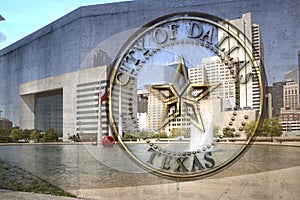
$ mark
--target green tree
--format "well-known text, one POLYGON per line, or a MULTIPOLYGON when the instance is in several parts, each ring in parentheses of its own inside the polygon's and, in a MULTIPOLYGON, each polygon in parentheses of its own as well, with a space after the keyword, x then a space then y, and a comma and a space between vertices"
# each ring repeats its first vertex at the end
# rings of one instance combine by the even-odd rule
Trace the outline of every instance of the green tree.
POLYGON ((275 136, 279 136, 283 133, 281 131, 282 127, 281 124, 277 119, 273 118, 269 119, 264 119, 262 126, 260 130, 262 136, 271 136, 271 137, 275 136))
POLYGON ((1 128, 0 129, 0 143, 8 143, 10 140, 9 134, 10 136, 10 134, 8 130, 1 128))
POLYGON ((233 128, 223 128, 223 137, 234 137, 234 135, 235 129, 233 128))
POLYGON ((39 131, 35 129, 31 131, 30 135, 30 139, 34 141, 35 142, 39 142, 41 138, 41 135, 39 131))
POLYGON ((157 134, 159 138, 168 138, 168 136, 166 132, 164 131, 160 132, 159 134, 157 134))
POLYGON ((190 131, 188 129, 182 128, 174 128, 171 132, 170 138, 174 138, 182 136, 186 138, 189 138, 190 136, 190 131))
POLYGON ((9 136, 10 132, 9 134, 9 131, 3 128, 0 128, 0 136, 9 136))
POLYGON ((140 132, 135 132, 134 135, 137 139, 138 138, 146 139, 146 138, 151 136, 151 133, 146 131, 138 131, 140 132))
POLYGON ((43 136, 44 141, 47 142, 53 142, 58 141, 58 135, 56 131, 54 130, 56 129, 51 128, 47 130, 43 136))
POLYGON ((179 136, 180 136, 180 129, 179 128, 175 128, 173 129, 172 129, 171 133, 170 138, 175 138, 179 136))
POLYGON ((247 123, 246 123, 244 127, 243 126, 243 131, 244 129, 245 133, 247 136, 248 137, 251 135, 254 130, 256 122, 255 121, 251 121, 247 123))
MULTIPOLYGON (((281 124, 277 119, 273 118, 269 119, 264 119, 262 124, 258 131, 257 130, 256 136, 271 136, 271 137, 275 136, 279 136, 283 133, 281 131, 282 127, 281 124)), ((251 121, 245 125, 243 129, 244 130, 246 135, 249 136, 251 135, 254 130, 256 123, 255 121, 251 121)))
POLYGON ((22 139, 28 140, 30 137, 31 131, 33 130, 23 129, 25 130, 21 130, 22 135, 22 139))
POLYGON ((9 136, 12 140, 14 142, 18 142, 18 140, 22 138, 22 134, 19 128, 13 128, 11 131, 11 132, 9 136))
POLYGON ((136 136, 132 134, 125 134, 124 139, 125 140, 137 140, 137 136, 136 136))

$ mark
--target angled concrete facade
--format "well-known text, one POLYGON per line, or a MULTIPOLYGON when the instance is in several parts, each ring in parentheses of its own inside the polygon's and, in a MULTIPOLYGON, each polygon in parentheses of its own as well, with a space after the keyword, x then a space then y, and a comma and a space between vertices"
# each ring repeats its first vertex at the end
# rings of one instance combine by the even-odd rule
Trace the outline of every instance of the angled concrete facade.
MULTIPOLYGON (((81 132, 92 137, 96 137, 99 132, 100 134, 99 118, 105 123, 103 127, 107 127, 106 115, 103 115, 103 120, 101 111, 105 112, 105 105, 100 106, 100 95, 104 93, 106 87, 100 85, 106 85, 107 77, 107 66, 101 66, 93 68, 78 71, 55 76, 26 83, 20 85, 20 100, 19 104, 20 120, 20 126, 24 129, 31 129, 35 128, 35 95, 40 93, 49 91, 62 90, 62 116, 63 120, 62 125, 62 140, 68 140, 68 136, 70 136, 81 132), (93 121, 84 119, 84 118, 88 119, 94 117, 97 123, 92 127, 84 125, 93 123, 93 121), (80 96, 92 96, 93 99, 81 98, 80 96), (92 114, 87 115, 82 112, 92 112, 92 114), (89 101, 89 103, 82 104, 81 101, 89 101)), ((104 134, 108 134, 106 129, 100 132, 104 134)))

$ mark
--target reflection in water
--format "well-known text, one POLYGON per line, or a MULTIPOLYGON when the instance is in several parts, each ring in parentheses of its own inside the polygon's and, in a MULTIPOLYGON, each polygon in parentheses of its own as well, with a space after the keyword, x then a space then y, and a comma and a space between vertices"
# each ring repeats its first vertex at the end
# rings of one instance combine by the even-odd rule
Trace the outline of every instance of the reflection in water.
MULTIPOLYGON (((89 145, 86 149, 84 145, 24 145, 22 146, 0 146, 0 159, 17 166, 38 176, 66 190, 85 188, 99 188, 155 184, 173 182, 169 180, 163 179, 148 173, 141 173, 141 170, 135 167, 128 158, 121 159, 123 157, 113 154, 119 151, 118 145, 111 148, 112 154, 104 153, 98 155, 107 155, 106 158, 99 159, 90 153, 91 149, 94 148, 98 151, 109 151, 99 146, 95 147, 89 145), (133 167, 130 172, 125 172, 129 167, 133 167), (115 166, 111 167, 112 162, 115 166), (119 167, 121 170, 115 170, 119 167)), ((300 148, 294 147, 277 146, 253 145, 245 154, 245 155, 230 167, 211 177, 212 178, 246 174, 286 168, 296 166, 300 166, 300 148)), ((234 148, 239 145, 218 144, 219 149, 234 148)))

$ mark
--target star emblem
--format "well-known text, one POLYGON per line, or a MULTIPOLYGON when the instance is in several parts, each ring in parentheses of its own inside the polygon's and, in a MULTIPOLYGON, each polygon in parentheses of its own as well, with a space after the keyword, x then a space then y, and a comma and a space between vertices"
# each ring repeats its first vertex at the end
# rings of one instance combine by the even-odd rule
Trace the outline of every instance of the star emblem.
POLYGON ((185 114, 189 117, 191 122, 202 131, 205 132, 200 112, 199 106, 200 100, 207 96, 211 91, 221 84, 210 84, 212 85, 205 84, 191 83, 189 79, 186 65, 183 56, 181 56, 175 71, 175 75, 171 83, 155 84, 150 86, 150 92, 163 102, 164 107, 163 116, 158 128, 160 130, 173 120, 185 114))

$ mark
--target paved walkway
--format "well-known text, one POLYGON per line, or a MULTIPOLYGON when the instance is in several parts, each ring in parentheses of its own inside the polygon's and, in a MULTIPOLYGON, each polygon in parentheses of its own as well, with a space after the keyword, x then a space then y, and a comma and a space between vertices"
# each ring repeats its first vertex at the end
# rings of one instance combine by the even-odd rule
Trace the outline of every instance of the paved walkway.
POLYGON ((75 198, 64 197, 58 196, 49 195, 32 193, 22 192, 17 192, 6 190, 4 190, 0 189, 0 199, 3 200, 74 200, 75 198))
MULTIPOLYGON (((296 167, 260 173, 254 174, 237 176, 217 179, 206 179, 188 182, 183 182, 171 184, 150 185, 134 187, 124 187, 101 189, 84 189, 68 191, 76 195, 81 199, 103 199, 116 200, 120 199, 125 200, 140 200, 144 199, 159 200, 167 200, 180 199, 184 200, 188 199, 211 200, 283 200, 295 200, 300 199, 300 166, 296 167)), ((27 200, 31 199, 44 200, 69 200, 74 198, 61 197, 37 194, 29 193, 5 191, 0 191, 0 199, 14 200, 18 199, 27 200)))

